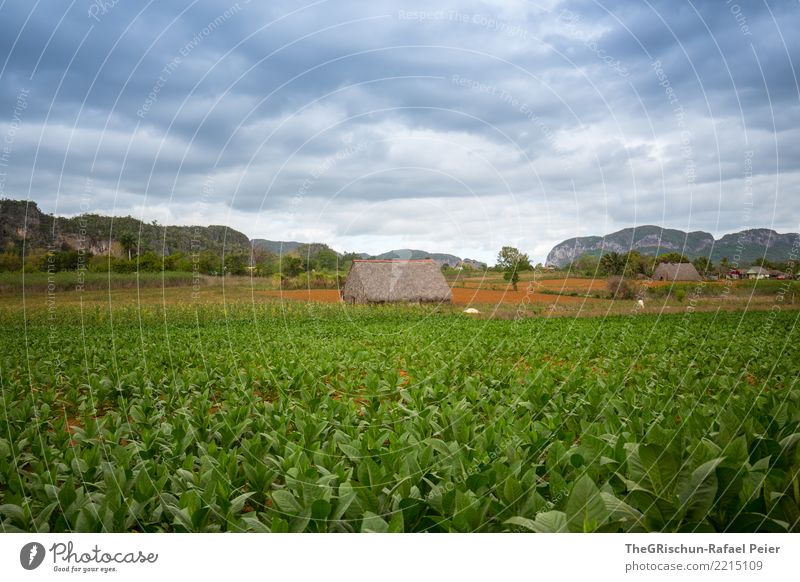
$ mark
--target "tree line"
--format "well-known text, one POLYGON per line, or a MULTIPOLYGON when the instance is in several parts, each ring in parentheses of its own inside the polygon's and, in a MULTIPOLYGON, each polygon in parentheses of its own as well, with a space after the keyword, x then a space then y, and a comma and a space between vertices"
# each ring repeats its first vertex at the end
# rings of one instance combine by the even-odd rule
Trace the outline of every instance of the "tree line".
MULTIPOLYGON (((657 266, 662 263, 691 263, 697 270, 699 274, 706 277, 727 275, 733 268, 728 258, 724 256, 716 265, 708 257, 702 256, 691 259, 680 253, 672 252, 661 254, 656 256, 643 254, 636 250, 632 250, 626 253, 609 252, 599 256, 583 255, 564 268, 574 273, 594 276, 599 275, 629 277, 643 276, 650 277, 657 266)), ((791 271, 789 263, 772 261, 763 258, 759 258, 750 262, 747 266, 739 265, 739 269, 751 266, 761 266, 767 269, 773 269, 787 272, 791 271)))
POLYGON ((296 277, 304 273, 336 273, 347 270, 354 259, 359 257, 354 253, 339 254, 324 245, 302 245, 290 254, 279 255, 264 249, 253 247, 249 253, 238 249, 228 252, 205 250, 194 252, 176 252, 165 255, 150 250, 137 254, 136 238, 123 235, 117 240, 123 249, 122 256, 104 253, 95 255, 66 247, 51 251, 38 249, 22 255, 21 251, 10 250, 0 253, 0 272, 55 272, 85 270, 91 272, 105 272, 122 273, 171 271, 178 272, 190 272, 213 276, 228 275, 240 275, 296 277))
MULTIPOLYGON (((657 266, 662 263, 691 263, 702 277, 722 277, 731 272, 732 266, 728 258, 724 256, 716 265, 707 257, 701 256, 691 260, 683 254, 676 252, 664 253, 656 256, 644 254, 634 249, 626 253, 610 252, 598 256, 586 254, 559 270, 576 275, 630 278, 643 277, 651 277, 657 266)), ((516 291, 521 272, 541 269, 541 264, 532 265, 528 255, 511 246, 504 246, 498 254, 496 264, 490 270, 503 272, 504 278, 516 291)), ((793 264, 759 258, 751 262, 748 266, 761 266, 766 269, 771 269, 792 273, 793 264)))

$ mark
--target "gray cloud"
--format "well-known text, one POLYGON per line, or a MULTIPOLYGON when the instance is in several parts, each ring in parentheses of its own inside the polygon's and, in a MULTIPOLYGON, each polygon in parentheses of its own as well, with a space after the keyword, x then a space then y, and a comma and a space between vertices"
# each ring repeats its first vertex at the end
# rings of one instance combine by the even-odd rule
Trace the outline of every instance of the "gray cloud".
POLYGON ((570 1, 545 3, 492 2, 314 2, 302 7, 293 2, 239 2, 104 3, 77 1, 70 10, 6 2, 0 10, 0 119, 0 140, 10 136, 7 174, 0 195, 35 199, 45 210, 76 214, 90 179, 92 209, 178 223, 226 223, 254 237, 321 239, 341 248, 376 252, 403 244, 492 260, 498 246, 514 241, 540 259, 560 239, 646 223, 722 233, 748 227, 770 226, 782 231, 800 229, 800 94, 798 72, 800 13, 788 3, 570 1), (752 161, 753 209, 744 225, 746 159, 752 161), (214 201, 198 205, 204 182, 214 182, 214 201))

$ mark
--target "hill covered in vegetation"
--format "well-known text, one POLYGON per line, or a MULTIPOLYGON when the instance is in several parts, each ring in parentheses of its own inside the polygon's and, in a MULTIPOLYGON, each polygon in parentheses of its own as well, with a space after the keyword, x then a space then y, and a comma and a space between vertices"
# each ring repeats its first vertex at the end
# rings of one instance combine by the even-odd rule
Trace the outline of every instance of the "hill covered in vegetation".
POLYGON ((4 199, 0 201, 0 271, 86 270, 99 272, 109 270, 120 273, 139 271, 187 271, 216 275, 224 273, 266 275, 280 274, 290 278, 312 271, 334 274, 346 271, 354 258, 431 258, 440 264, 452 267, 462 264, 472 268, 485 268, 484 264, 452 255, 407 249, 395 250, 376 256, 360 253, 341 253, 322 243, 306 243, 255 238, 251 240, 243 233, 223 225, 197 226, 160 225, 155 221, 149 223, 130 216, 121 217, 87 214, 71 217, 56 216, 41 211, 36 202, 4 199))
POLYGON ((553 247, 546 259, 547 264, 562 267, 585 255, 598 257, 611 252, 623 254, 633 250, 648 255, 657 255, 673 252, 679 253, 691 259, 704 257, 716 262, 726 257, 733 261, 735 256, 739 262, 748 263, 760 258, 776 261, 788 261, 794 247, 797 251, 800 237, 797 233, 780 234, 773 230, 764 228, 752 229, 725 235, 717 240, 710 233, 699 231, 688 232, 651 225, 625 229, 603 236, 572 237, 553 247))
POLYGON ((21 250, 24 245, 28 251, 41 250, 65 251, 70 250, 82 250, 93 255, 109 254, 117 256, 140 255, 149 251, 164 255, 208 251, 215 252, 249 251, 250 241, 245 234, 222 225, 200 226, 170 226, 160 225, 156 222, 147 223, 130 216, 120 217, 86 214, 74 217, 58 217, 41 211, 35 201, 0 200, 0 247, 5 251, 21 250))

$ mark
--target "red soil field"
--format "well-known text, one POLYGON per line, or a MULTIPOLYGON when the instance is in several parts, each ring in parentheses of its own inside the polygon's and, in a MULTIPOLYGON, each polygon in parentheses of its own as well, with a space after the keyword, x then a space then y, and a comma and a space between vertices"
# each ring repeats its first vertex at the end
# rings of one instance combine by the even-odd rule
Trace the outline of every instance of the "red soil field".
MULTIPOLYGON (((595 279, 581 278, 568 278, 564 279, 544 279, 535 281, 523 280, 518 283, 518 289, 524 291, 530 287, 533 293, 538 289, 545 289, 549 291, 582 292, 606 290, 607 286, 606 279, 600 278, 595 279)), ((467 279, 462 282, 457 283, 458 286, 472 289, 499 290, 504 289, 507 283, 489 282, 477 278, 473 279, 467 279)))
MULTIPOLYGON (((579 297, 562 296, 532 292, 528 294, 524 286, 520 283, 518 292, 510 289, 506 291, 496 290, 453 288, 453 303, 459 305, 482 304, 496 304, 500 303, 513 304, 519 304, 527 296, 530 302, 551 304, 556 302, 564 304, 568 303, 573 304, 585 301, 591 302, 596 300, 579 297)), ((268 291, 262 292, 264 296, 275 297, 290 300, 313 301, 327 303, 334 303, 340 300, 339 290, 291 290, 289 291, 268 291)))
POLYGON ((551 290, 558 290, 562 289, 570 291, 581 290, 588 290, 597 291, 607 289, 607 281, 603 278, 588 279, 578 278, 568 278, 564 279, 548 279, 537 281, 544 288, 551 290))
POLYGON ((532 292, 528 292, 526 287, 520 284, 516 292, 512 289, 504 290, 471 289, 453 288, 453 304, 465 305, 487 303, 496 304, 500 303, 519 304, 527 297, 530 302, 550 304, 554 303, 569 304, 598 301, 594 299, 587 299, 580 297, 563 296, 532 292))

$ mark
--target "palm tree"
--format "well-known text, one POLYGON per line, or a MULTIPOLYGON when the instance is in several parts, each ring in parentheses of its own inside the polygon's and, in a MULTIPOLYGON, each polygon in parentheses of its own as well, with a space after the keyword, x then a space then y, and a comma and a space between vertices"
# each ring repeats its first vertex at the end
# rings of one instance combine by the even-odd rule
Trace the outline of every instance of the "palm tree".
POLYGON ((136 247, 137 243, 137 239, 133 233, 129 232, 125 232, 119 236, 118 241, 123 248, 128 254, 128 260, 131 260, 131 251, 136 247))

